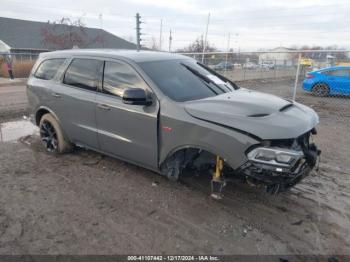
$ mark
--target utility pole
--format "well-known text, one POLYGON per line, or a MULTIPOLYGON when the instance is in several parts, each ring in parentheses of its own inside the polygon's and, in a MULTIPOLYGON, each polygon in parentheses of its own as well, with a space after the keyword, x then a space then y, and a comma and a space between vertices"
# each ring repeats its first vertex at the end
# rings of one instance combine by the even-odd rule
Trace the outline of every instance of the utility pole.
POLYGON ((103 30, 103 15, 101 14, 99 14, 100 28, 101 29, 103 30))
MULTIPOLYGON (((102 31, 103 29, 103 15, 101 14, 99 14, 100 28, 102 31)), ((105 47, 105 41, 102 41, 102 46, 105 47)))
POLYGON ((160 25, 160 29, 159 44, 159 49, 161 52, 162 46, 162 29, 163 25, 162 20, 161 18, 160 25))
POLYGON ((204 63, 204 55, 206 50, 207 44, 207 37, 209 24, 210 18, 210 12, 208 15, 206 29, 204 41, 203 46, 202 59, 202 63, 204 63))
POLYGON ((141 48, 141 26, 140 28, 141 21, 140 19, 141 17, 138 12, 136 15, 136 42, 137 50, 138 52, 141 48))
POLYGON ((172 38, 172 32, 170 28, 169 41, 169 52, 171 52, 172 38))
POLYGON ((295 101, 296 96, 296 92, 298 84, 299 77, 300 71, 301 54, 302 53, 299 53, 298 58, 298 62, 296 75, 295 80, 293 92, 292 99, 292 101, 295 101))
POLYGON ((227 50, 225 61, 226 61, 225 64, 225 70, 227 65, 228 60, 228 56, 230 45, 230 32, 228 35, 227 50))

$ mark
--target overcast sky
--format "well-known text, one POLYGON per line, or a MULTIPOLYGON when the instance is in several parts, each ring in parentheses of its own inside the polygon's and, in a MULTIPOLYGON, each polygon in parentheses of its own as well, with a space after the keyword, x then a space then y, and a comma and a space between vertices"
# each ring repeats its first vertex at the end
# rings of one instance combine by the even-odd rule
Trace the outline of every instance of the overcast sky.
POLYGON ((159 43, 160 20, 163 19, 163 33, 162 50, 168 50, 169 29, 173 30, 173 49, 184 47, 204 33, 208 15, 210 11, 210 21, 208 35, 208 41, 221 50, 226 50, 228 45, 228 34, 231 34, 230 48, 243 50, 253 50, 283 46, 319 45, 323 46, 334 45, 350 49, 350 0, 344 0, 246 0, 242 1, 226 0, 175 0, 169 1, 153 0, 57 0, 0 0, 0 16, 39 21, 52 21, 65 17, 73 19, 81 18, 86 26, 102 28, 118 36, 128 39, 135 39, 135 15, 138 11, 146 24, 142 24, 144 36, 144 45, 150 45, 153 36, 159 43))

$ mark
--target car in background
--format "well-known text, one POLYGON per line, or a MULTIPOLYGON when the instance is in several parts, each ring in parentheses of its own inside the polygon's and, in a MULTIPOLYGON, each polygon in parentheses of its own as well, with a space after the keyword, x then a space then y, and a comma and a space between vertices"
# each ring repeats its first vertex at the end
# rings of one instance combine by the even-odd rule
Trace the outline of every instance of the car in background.
POLYGON ((306 91, 311 92, 316 95, 320 96, 337 95, 350 95, 350 66, 335 66, 333 67, 325 68, 320 70, 314 71, 307 73, 304 81, 303 82, 303 89, 306 91))
POLYGON ((242 64, 238 63, 234 63, 233 66, 235 69, 242 69, 242 64))
POLYGON ((264 61, 260 63, 260 68, 267 69, 267 70, 274 69, 275 67, 275 63, 272 61, 264 61))
POLYGON ((258 67, 258 65, 256 63, 252 62, 248 62, 244 64, 243 67, 245 69, 257 69, 258 67))
POLYGON ((212 68, 215 70, 230 70, 231 68, 231 71, 234 67, 234 64, 230 62, 227 62, 223 61, 217 64, 212 68))

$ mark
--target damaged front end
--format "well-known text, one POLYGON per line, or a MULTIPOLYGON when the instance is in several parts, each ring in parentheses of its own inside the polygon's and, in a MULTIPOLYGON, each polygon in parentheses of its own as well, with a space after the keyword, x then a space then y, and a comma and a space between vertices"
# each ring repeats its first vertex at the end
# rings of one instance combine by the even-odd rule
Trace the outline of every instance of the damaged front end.
POLYGON ((321 152, 314 143, 310 142, 311 136, 316 134, 316 130, 312 128, 312 130, 294 139, 270 140, 264 141, 259 145, 249 149, 247 152, 248 161, 238 169, 240 174, 245 176, 248 182, 248 183, 256 185, 265 185, 268 193, 275 194, 286 190, 296 184, 309 174, 311 170, 315 167, 321 152))

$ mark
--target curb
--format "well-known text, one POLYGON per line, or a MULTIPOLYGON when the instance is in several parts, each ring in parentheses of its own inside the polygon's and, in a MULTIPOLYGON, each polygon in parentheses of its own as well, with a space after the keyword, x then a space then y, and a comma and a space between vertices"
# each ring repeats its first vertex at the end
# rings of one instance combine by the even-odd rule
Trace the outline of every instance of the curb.
POLYGON ((1 78, 0 79, 0 87, 13 86, 21 86, 26 85, 27 79, 25 78, 21 78, 17 80, 15 78, 15 81, 11 81, 7 79, 1 78))

